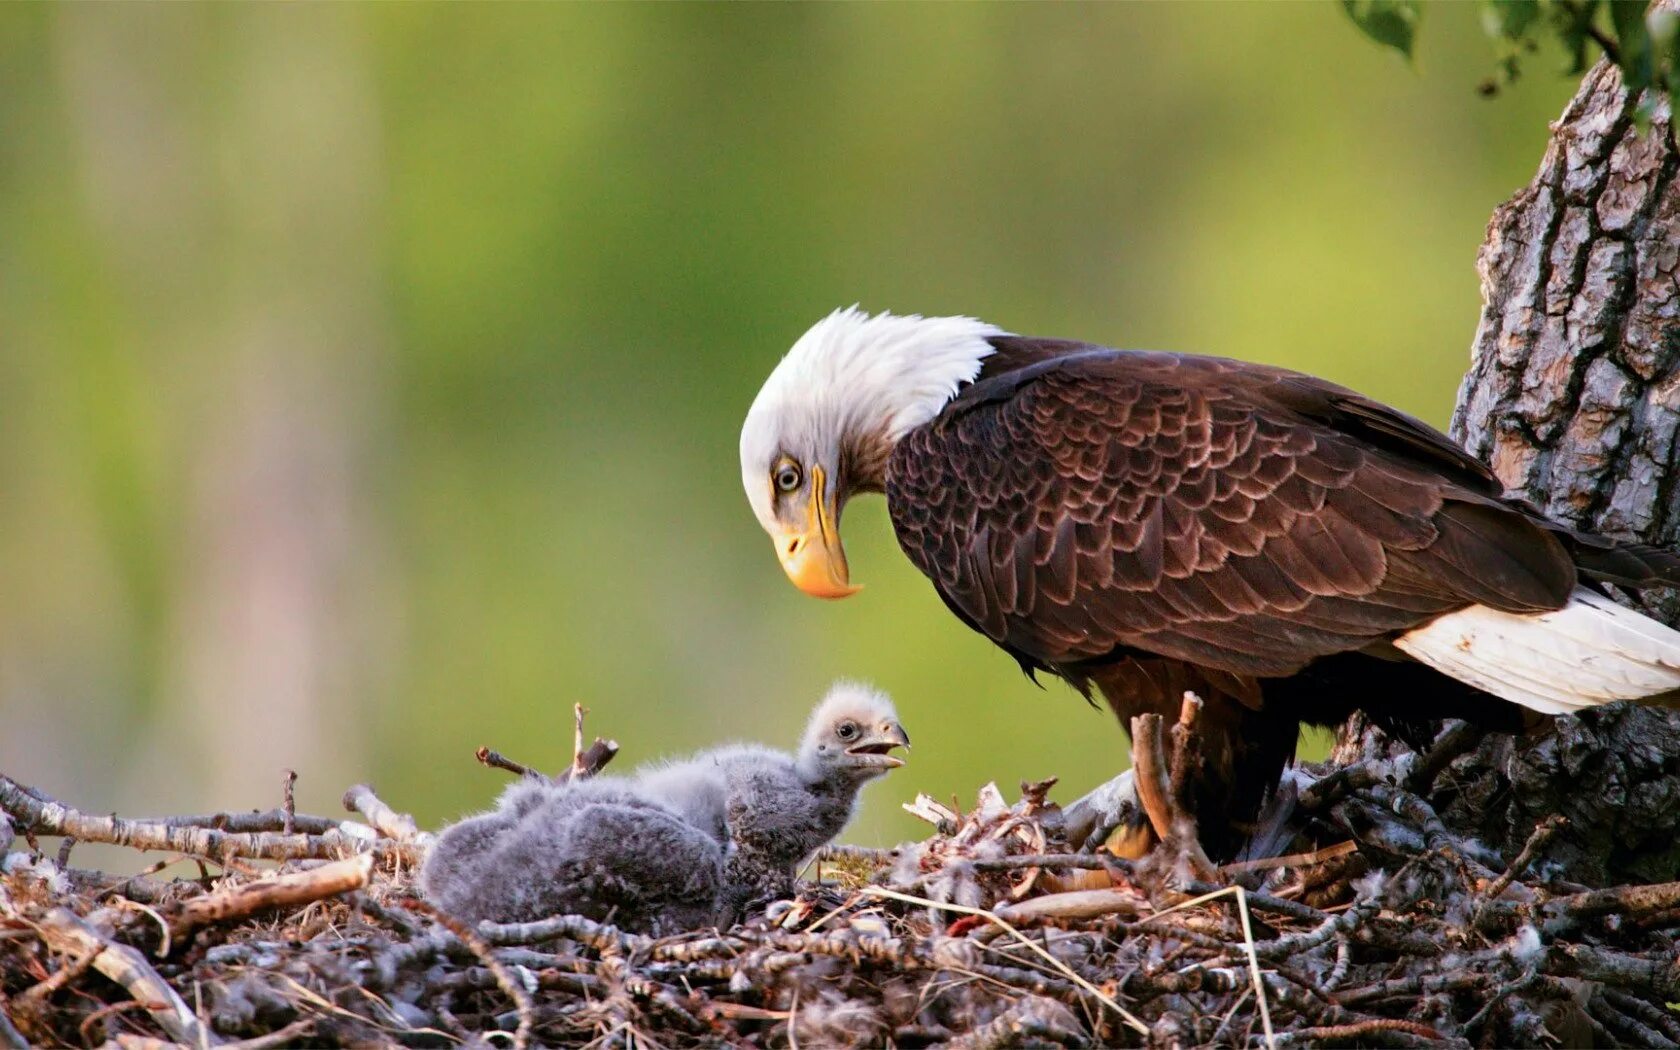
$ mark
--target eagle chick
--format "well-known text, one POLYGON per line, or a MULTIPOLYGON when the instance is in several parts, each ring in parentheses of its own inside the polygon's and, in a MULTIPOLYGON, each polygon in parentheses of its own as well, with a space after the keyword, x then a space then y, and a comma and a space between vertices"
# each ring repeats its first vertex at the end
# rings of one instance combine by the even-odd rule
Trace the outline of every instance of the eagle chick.
POLYGON ((862 784, 903 763, 888 752, 910 743, 888 698, 864 686, 840 682, 816 706, 797 755, 755 745, 730 745, 620 777, 549 785, 526 780, 505 791, 495 810, 455 823, 441 834, 421 869, 421 889, 435 904, 468 921, 525 921, 570 912, 659 935, 734 917, 749 900, 790 890, 799 865, 841 830, 853 814, 862 784))
POLYGON ((751 900, 789 892, 800 864, 839 833, 853 816, 863 785, 904 763, 889 753, 910 741, 886 695, 857 683, 842 682, 835 685, 813 711, 796 756, 766 751, 754 762, 736 761, 727 765, 725 817, 730 845, 725 871, 725 910, 736 914, 751 900))
POLYGON ((468 921, 526 922, 565 912, 615 924, 627 930, 662 935, 703 926, 715 920, 725 854, 721 843, 665 805, 619 780, 602 779, 552 785, 526 781, 507 790, 495 810, 457 823, 441 833, 420 871, 424 896, 448 912, 468 921))

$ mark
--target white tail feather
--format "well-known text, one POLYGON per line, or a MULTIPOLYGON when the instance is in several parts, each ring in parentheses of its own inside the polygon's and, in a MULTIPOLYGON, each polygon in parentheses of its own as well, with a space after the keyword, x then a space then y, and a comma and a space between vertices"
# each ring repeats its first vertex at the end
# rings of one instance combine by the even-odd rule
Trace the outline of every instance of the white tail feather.
POLYGON ((1507 700, 1552 715, 1621 700, 1636 700, 1680 690, 1680 633, 1592 591, 1578 588, 1564 609, 1536 614, 1515 614, 1477 605, 1442 617, 1397 639, 1394 644, 1406 653, 1448 675, 1507 700))

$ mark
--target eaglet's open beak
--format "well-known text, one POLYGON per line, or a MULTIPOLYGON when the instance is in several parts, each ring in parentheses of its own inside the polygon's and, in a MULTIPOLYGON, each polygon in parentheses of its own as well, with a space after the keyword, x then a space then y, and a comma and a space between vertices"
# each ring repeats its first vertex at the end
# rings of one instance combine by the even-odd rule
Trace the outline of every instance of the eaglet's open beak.
POLYGON ((811 596, 829 599, 843 598, 855 593, 862 588, 850 584, 848 565, 838 529, 838 512, 835 495, 828 489, 826 475, 822 467, 811 467, 810 494, 803 531, 789 530, 774 539, 784 571, 795 586, 811 596))
POLYGON ((848 749, 846 753, 859 764, 887 770, 904 766, 904 760, 889 754, 896 747, 910 748, 910 739, 904 729, 896 722, 887 722, 848 749))

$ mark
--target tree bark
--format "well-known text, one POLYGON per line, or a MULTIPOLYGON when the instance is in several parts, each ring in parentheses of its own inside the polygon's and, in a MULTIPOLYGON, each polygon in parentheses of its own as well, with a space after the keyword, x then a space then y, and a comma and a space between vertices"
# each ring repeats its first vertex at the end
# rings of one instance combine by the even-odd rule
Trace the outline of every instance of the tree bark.
MULTIPOLYGON (((1556 519, 1592 532, 1668 546, 1680 545, 1680 514, 1675 513, 1676 432, 1680 419, 1680 283, 1680 187, 1666 101, 1647 131, 1635 126, 1634 105, 1614 65, 1599 63, 1558 121, 1535 180, 1494 212, 1478 262, 1485 304, 1453 420, 1453 436, 1490 464, 1510 491, 1523 494, 1556 519)), ((1680 596, 1664 592, 1645 599, 1650 610, 1671 624, 1680 619, 1680 596)))
MULTIPOLYGON (((1634 105, 1614 65, 1599 62, 1556 124, 1535 180, 1494 212, 1478 261, 1484 305, 1454 416, 1451 434, 1492 466, 1511 493, 1523 495, 1556 519, 1588 531, 1670 547, 1680 546, 1676 438, 1680 423, 1680 159, 1673 144, 1667 101, 1660 101, 1647 131, 1636 126, 1634 105)), ((1436 778, 1432 801, 1445 821, 1514 858, 1539 822, 1561 813, 1570 823, 1548 843, 1542 859, 1561 877, 1594 885, 1680 879, 1680 711, 1619 704, 1554 719, 1526 738, 1493 734, 1436 778)), ((1345 730, 1336 754, 1343 760, 1387 754, 1397 747, 1356 717, 1345 730)), ((1680 625, 1680 593, 1660 591, 1617 595, 1671 625, 1680 625)))

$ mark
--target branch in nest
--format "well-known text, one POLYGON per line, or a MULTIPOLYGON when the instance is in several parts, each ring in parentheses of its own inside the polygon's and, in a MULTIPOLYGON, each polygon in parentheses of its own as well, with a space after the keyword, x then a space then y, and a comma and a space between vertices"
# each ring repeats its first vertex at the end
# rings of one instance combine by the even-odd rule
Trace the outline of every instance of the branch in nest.
POLYGON ((584 735, 584 719, 588 710, 580 704, 574 704, 574 728, 573 759, 566 778, 573 781, 589 778, 597 774, 617 755, 619 744, 613 740, 597 738, 586 748, 583 743, 584 735))
POLYGON ((1192 693, 1186 692, 1179 719, 1172 732, 1174 745, 1172 761, 1168 760, 1162 738, 1160 715, 1146 714, 1133 719, 1133 761, 1139 799, 1158 838, 1186 860, 1195 879, 1214 879, 1218 871, 1201 848, 1195 816, 1183 805, 1181 793, 1188 781, 1193 762, 1195 723, 1203 703, 1192 693))
MULTIPOLYGON (((418 861, 421 851, 413 844, 380 839, 373 828, 344 821, 322 834, 285 834, 281 832, 228 833, 215 828, 168 822, 129 820, 114 816, 91 816, 56 801, 43 801, 35 792, 0 774, 0 809, 10 814, 27 831, 148 850, 158 850, 220 860, 237 857, 279 860, 318 859, 337 860, 371 851, 380 858, 390 857, 410 862, 418 861)), ((300 827, 306 818, 298 817, 300 827)))
POLYGON ((153 1017, 173 1040, 193 1046, 219 1045, 221 1041, 203 1025, 197 1016, 134 948, 110 941, 87 922, 66 907, 54 907, 37 923, 41 938, 54 950, 69 957, 94 953, 93 968, 125 988, 133 999, 144 1004, 153 1017))
POLYGON ((300 872, 270 876, 224 889, 186 901, 169 923, 169 934, 177 940, 201 926, 244 918, 261 912, 303 905, 363 888, 371 877, 373 857, 364 855, 300 872))
POLYGON ((491 973, 497 983, 515 1004, 518 1019, 517 1028, 512 1039, 513 1050, 523 1050, 529 1045, 533 1024, 533 1003, 529 992, 520 980, 497 959, 489 944, 460 921, 424 901, 418 900, 404 900, 403 907, 428 915, 455 935, 491 973))
POLYGON ((345 810, 362 814, 375 829, 394 841, 423 850, 430 842, 433 836, 429 833, 421 831, 411 816, 394 811, 376 795, 370 786, 357 783, 347 790, 342 800, 345 810))
POLYGON ((551 778, 537 770, 509 758, 486 746, 481 746, 475 752, 476 761, 490 768, 503 770, 521 777, 534 779, 546 784, 552 782, 551 778))
POLYGON ((1147 902, 1134 890, 1109 888, 1055 893, 997 906, 993 911, 998 917, 1012 923, 1023 923, 1033 921, 1084 921, 1108 915, 1119 915, 1133 920, 1142 916, 1147 902))
POLYGON ((498 769, 547 784, 585 779, 597 775, 616 756, 620 747, 616 740, 597 738, 586 747, 584 743, 584 719, 589 710, 580 704, 574 704, 574 726, 572 760, 566 769, 556 777, 551 777, 532 767, 512 759, 486 746, 479 747, 475 753, 476 760, 487 767, 498 769))

